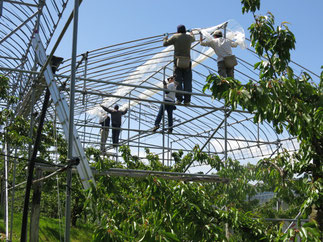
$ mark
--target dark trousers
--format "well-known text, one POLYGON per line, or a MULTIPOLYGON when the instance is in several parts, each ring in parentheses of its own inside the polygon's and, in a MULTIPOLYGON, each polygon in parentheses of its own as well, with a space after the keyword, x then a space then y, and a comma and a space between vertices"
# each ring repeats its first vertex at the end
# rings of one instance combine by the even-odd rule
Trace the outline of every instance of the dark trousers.
MULTIPOLYGON (((172 127, 173 125, 173 113, 174 105, 171 105, 165 104, 165 108, 167 112, 168 120, 168 127, 172 127)), ((164 104, 161 104, 160 107, 157 117, 155 121, 155 126, 159 126, 159 125, 164 114, 164 104)))
POLYGON ((225 78, 226 77, 230 77, 234 78, 234 67, 232 68, 227 68, 225 65, 224 61, 221 61, 217 63, 218 67, 218 74, 221 76, 225 78))
MULTIPOLYGON (((114 145, 119 143, 119 138, 120 130, 118 129, 112 129, 112 141, 114 145)), ((119 127, 113 126, 113 128, 121 128, 119 127)))
MULTIPOLYGON (((176 90, 190 92, 192 92, 192 71, 191 67, 186 69, 179 68, 175 66, 174 74, 175 80, 178 84, 177 85, 176 90)), ((183 100, 183 98, 185 103, 192 101, 191 100, 191 94, 186 94, 176 93, 176 97, 178 101, 182 102, 183 100)))

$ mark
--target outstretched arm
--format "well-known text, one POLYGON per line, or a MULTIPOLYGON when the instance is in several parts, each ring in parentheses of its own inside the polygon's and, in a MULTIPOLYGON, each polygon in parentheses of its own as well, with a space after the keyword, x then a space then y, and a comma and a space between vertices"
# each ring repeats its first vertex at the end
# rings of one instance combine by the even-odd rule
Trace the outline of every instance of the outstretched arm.
POLYGON ((201 32, 199 30, 200 42, 201 44, 203 40, 203 36, 201 32))
POLYGON ((113 112, 113 110, 102 105, 100 105, 106 112, 111 113, 113 112))
POLYGON ((122 115, 126 114, 128 110, 128 108, 125 109, 125 110, 121 112, 122 115))
POLYGON ((164 47, 171 45, 175 44, 174 43, 174 36, 173 36, 169 39, 168 40, 168 36, 166 35, 163 40, 163 46, 166 46, 164 47))
POLYGON ((209 48, 210 44, 210 41, 204 40, 203 42, 203 36, 201 32, 199 32, 200 36, 200 45, 203 46, 208 46, 209 48))
MULTIPOLYGON (((163 80, 163 87, 164 89, 168 89, 167 84, 165 80, 163 80)), ((166 94, 170 93, 168 92, 170 91, 165 91, 166 94)))

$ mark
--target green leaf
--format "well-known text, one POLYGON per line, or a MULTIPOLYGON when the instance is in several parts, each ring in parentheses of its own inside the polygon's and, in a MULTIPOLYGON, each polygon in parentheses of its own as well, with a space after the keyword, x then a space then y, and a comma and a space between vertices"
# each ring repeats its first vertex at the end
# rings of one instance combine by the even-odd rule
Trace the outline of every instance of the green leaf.
POLYGON ((162 231, 162 235, 163 234, 169 239, 173 241, 180 241, 176 235, 172 233, 164 231, 162 231))

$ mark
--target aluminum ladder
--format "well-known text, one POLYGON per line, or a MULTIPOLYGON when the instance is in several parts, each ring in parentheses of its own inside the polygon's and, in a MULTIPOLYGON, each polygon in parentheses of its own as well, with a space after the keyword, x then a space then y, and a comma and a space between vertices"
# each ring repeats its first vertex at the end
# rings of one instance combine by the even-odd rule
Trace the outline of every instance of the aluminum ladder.
MULTIPOLYGON (((63 93, 60 93, 57 85, 55 81, 53 73, 50 66, 48 64, 44 72, 45 80, 51 94, 51 97, 55 106, 59 120, 63 128, 66 139, 68 139, 69 129, 69 107, 63 93)), ((86 189, 90 188, 90 179, 95 187, 95 181, 90 167, 82 146, 75 126, 73 126, 73 157, 79 157, 80 161, 79 165, 77 167, 78 172, 82 182, 84 188, 86 189)), ((32 46, 35 52, 35 54, 38 60, 39 64, 44 65, 47 59, 45 49, 37 32, 32 39, 32 46)))

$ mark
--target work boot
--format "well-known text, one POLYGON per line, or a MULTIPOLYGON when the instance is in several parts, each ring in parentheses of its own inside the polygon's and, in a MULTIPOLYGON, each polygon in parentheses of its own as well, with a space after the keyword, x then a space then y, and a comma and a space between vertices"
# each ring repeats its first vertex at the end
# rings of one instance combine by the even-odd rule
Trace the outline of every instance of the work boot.
POLYGON ((156 125, 153 129, 152 131, 155 132, 156 132, 156 131, 159 127, 159 125, 156 125))
POLYGON ((173 130, 174 129, 170 128, 168 130, 168 134, 172 134, 173 130))

